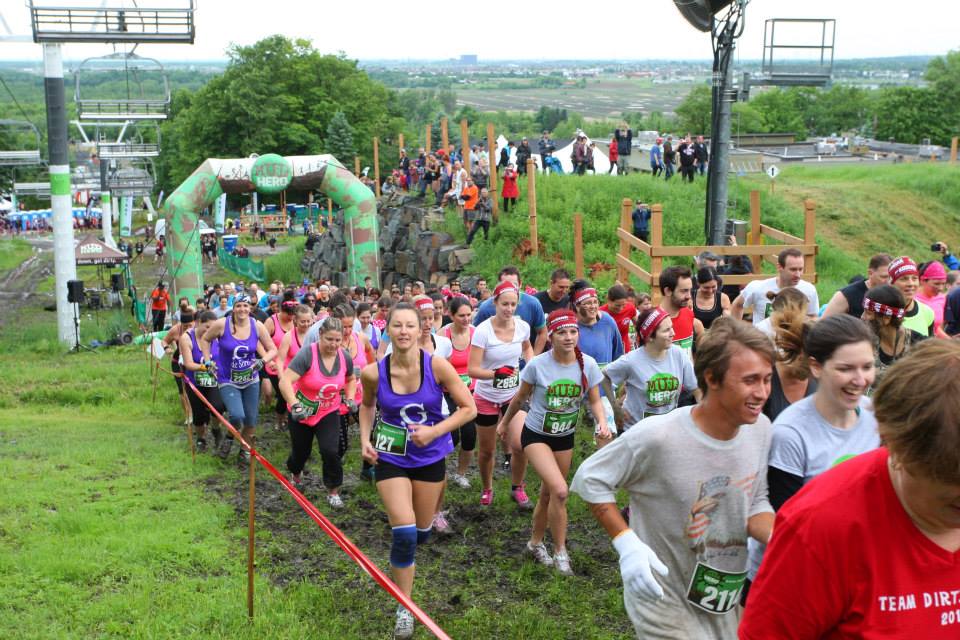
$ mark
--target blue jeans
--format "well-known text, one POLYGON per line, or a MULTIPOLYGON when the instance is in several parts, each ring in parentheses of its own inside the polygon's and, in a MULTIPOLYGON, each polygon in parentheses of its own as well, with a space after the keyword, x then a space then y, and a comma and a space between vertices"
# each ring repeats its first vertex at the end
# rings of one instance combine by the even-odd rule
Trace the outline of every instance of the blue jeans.
POLYGON ((258 419, 260 391, 259 381, 242 388, 226 385, 220 387, 221 398, 229 414, 229 421, 235 428, 248 427, 255 427, 258 419))

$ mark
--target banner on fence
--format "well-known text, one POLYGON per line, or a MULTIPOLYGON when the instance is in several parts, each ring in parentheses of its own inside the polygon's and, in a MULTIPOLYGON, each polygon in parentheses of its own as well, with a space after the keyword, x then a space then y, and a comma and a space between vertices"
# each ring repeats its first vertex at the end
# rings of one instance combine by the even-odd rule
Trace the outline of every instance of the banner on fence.
POLYGON ((249 258, 242 258, 233 255, 220 248, 218 254, 220 266, 236 273, 241 276, 257 282, 264 282, 266 279, 266 269, 264 263, 255 261, 249 258))
POLYGON ((224 224, 225 220, 227 195, 224 193, 214 201, 214 226, 217 233, 221 235, 224 233, 224 224))

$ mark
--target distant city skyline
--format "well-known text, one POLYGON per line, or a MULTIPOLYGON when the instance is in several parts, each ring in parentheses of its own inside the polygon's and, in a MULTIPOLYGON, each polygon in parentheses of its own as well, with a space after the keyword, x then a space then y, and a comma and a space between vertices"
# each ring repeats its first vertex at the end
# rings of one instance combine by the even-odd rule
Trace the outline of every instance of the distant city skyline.
MULTIPOLYGON (((314 5, 286 0, 267 4, 250 0, 202 0, 196 13, 197 36, 195 45, 139 45, 137 54, 167 60, 221 61, 230 43, 248 45, 275 33, 309 39, 321 53, 344 53, 348 58, 363 60, 454 60, 465 54, 476 54, 481 63, 502 60, 712 60, 710 36, 689 26, 670 0, 612 1, 575 10, 566 5, 531 3, 492 6, 493 20, 474 18, 459 24, 442 11, 432 15, 415 9, 398 11, 402 3, 373 0, 360 7, 351 3, 325 3, 314 5)), ((772 18, 831 18, 836 20, 835 59, 844 59, 944 54, 960 47, 960 35, 947 25, 960 23, 959 3, 915 0, 901 9, 879 11, 876 3, 863 0, 806 0, 802 3, 779 0, 753 0, 746 7, 746 27, 737 47, 738 60, 762 59, 765 20, 772 18)), ((15 35, 30 35, 29 10, 21 3, 8 2, 0 13, 15 35)), ((43 54, 37 44, 0 42, 0 60, 39 60, 43 54)), ((64 58, 72 60, 109 53, 109 45, 64 45, 64 58)), ((38 6, 99 6, 102 0, 34 0, 38 6)), ((185 6, 186 0, 140 0, 139 6, 185 6)), ((794 36, 805 43, 819 37, 819 31, 794 36)), ((107 0, 108 7, 131 3, 107 0)))

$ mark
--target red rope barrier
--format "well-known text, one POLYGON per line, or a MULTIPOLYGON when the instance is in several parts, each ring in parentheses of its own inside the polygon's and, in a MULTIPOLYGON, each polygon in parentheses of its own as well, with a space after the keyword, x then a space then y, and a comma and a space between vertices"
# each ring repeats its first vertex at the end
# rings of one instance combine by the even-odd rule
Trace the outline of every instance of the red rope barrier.
MULTIPOLYGON (((241 435, 212 405, 199 391, 187 376, 180 375, 196 396, 204 403, 211 412, 249 452, 251 456, 273 475, 314 522, 356 563, 376 582, 410 612, 440 640, 451 640, 449 636, 398 587, 380 568, 365 556, 361 550, 332 523, 280 472, 251 445, 244 440, 241 435)), ((165 369, 159 369, 173 376, 179 375, 165 369)))

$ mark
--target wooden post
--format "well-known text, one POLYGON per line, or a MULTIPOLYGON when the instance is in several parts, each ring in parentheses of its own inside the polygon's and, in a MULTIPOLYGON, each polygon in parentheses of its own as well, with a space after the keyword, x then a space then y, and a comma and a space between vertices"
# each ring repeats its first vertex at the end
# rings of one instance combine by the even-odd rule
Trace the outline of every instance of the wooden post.
POLYGON ((354 167, 355 165, 355 176, 359 177, 360 173, 360 158, 359 156, 355 156, 354 167))
MULTIPOLYGON (((751 190, 750 195, 751 227, 750 241, 749 244, 754 245, 759 245, 762 243, 760 196, 758 190, 751 190)), ((756 255, 752 261, 752 269, 754 274, 760 274, 762 265, 762 257, 756 255)))
MULTIPOLYGON (((652 248, 661 248, 663 245, 663 213, 661 204, 654 204, 651 209, 650 243, 652 248)), ((651 256, 651 295, 653 304, 658 304, 660 300, 659 277, 662 270, 662 257, 651 256)))
POLYGON ((189 440, 192 459, 192 464, 193 462, 195 465, 196 447, 194 437, 193 422, 191 419, 187 424, 188 430, 188 440, 189 440))
POLYGON ((254 556, 255 534, 255 469, 257 462, 252 456, 248 461, 249 469, 249 493, 248 516, 248 553, 247 564, 248 582, 247 601, 248 617, 252 621, 254 613, 254 556))
POLYGON ((332 224, 332 199, 327 197, 327 228, 329 229, 332 224))
POLYGON ((488 122, 487 127, 488 159, 489 177, 488 192, 492 201, 492 212, 494 224, 498 222, 499 191, 498 186, 496 150, 496 141, 494 135, 494 125, 488 122))
MULTIPOLYGON (((816 218, 816 205, 814 201, 807 198, 804 202, 804 244, 811 245, 816 244, 815 236, 816 218)), ((804 274, 814 274, 816 270, 815 263, 815 255, 804 255, 804 274)))
POLYGON ((957 162, 958 150, 958 137, 954 136, 951 141, 950 162, 951 164, 955 164, 957 162))
POLYGON ((374 169, 375 191, 377 197, 381 197, 379 162, 379 142, 377 137, 373 137, 373 159, 374 169))
POLYGON ((403 133, 400 133, 398 137, 398 143, 399 147, 398 152, 398 158, 399 156, 399 152, 400 150, 404 150, 405 147, 404 142, 404 137, 403 133))
POLYGON ((533 256, 539 256, 538 240, 537 211, 535 179, 536 167, 534 160, 530 157, 527 161, 528 191, 527 196, 528 200, 528 204, 531 248, 533 256))
POLYGON ((448 132, 448 119, 445 117, 441 119, 441 134, 442 150, 446 153, 448 149, 449 145, 448 132))
MULTIPOLYGON (((632 200, 628 198, 624 198, 621 203, 620 228, 631 233, 632 233, 631 217, 632 209, 632 200)), ((626 286, 629 278, 629 273, 626 268, 618 265, 617 272, 617 280, 626 286)), ((621 239, 619 246, 619 253, 627 258, 631 258, 631 245, 625 240, 621 239)))
POLYGON ((582 235, 582 214, 578 212, 574 214, 574 247, 575 269, 575 274, 576 278, 580 279, 584 278, 583 240, 582 235))
POLYGON ((470 154, 469 133, 468 122, 465 118, 460 121, 462 148, 462 165, 469 175, 471 172, 471 161, 470 154))
POLYGON ((430 154, 432 150, 431 143, 432 145, 432 137, 431 139, 432 128, 431 124, 426 124, 426 129, 425 134, 426 138, 425 147, 425 153, 430 154))

